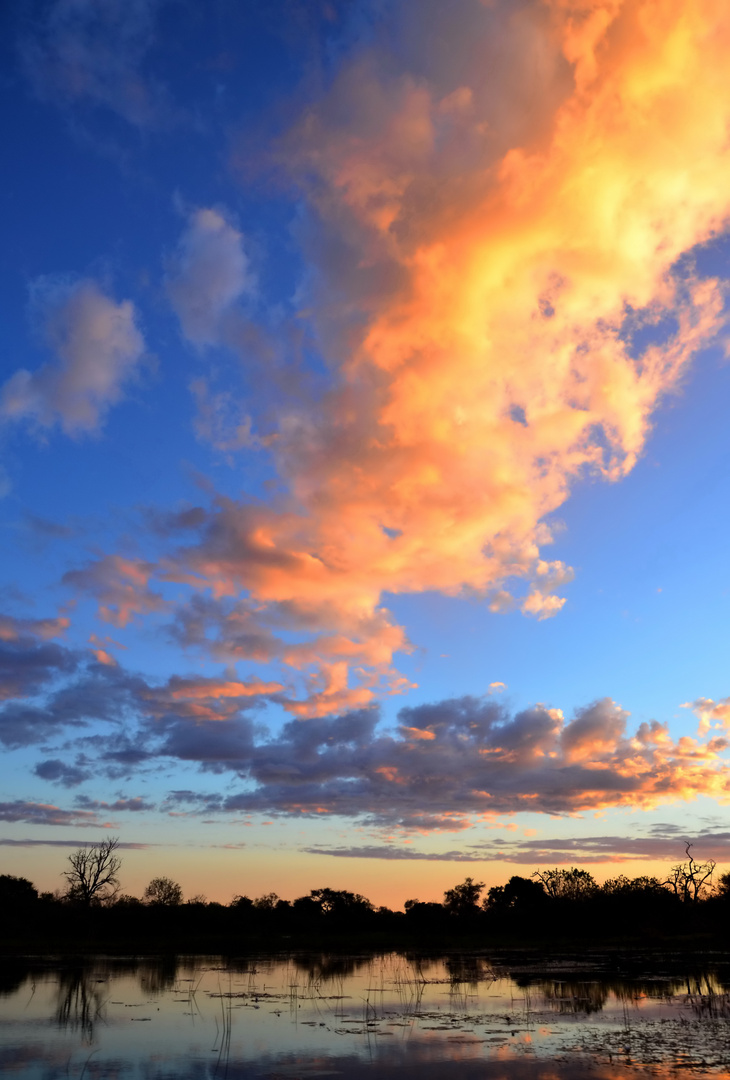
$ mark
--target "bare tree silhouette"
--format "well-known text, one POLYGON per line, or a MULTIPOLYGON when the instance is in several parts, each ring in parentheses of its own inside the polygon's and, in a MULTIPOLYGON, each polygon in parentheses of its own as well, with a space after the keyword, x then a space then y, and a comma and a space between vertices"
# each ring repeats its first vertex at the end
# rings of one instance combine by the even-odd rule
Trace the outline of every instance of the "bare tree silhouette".
POLYGON ((686 855, 688 861, 672 867, 670 872, 664 883, 684 902, 695 903, 709 887, 716 865, 714 859, 702 863, 695 861, 689 852, 693 846, 688 840, 685 844, 686 855))
POLYGON ((111 837, 88 847, 79 849, 68 857, 71 868, 63 873, 68 882, 67 897, 89 906, 108 902, 114 899, 121 887, 117 874, 123 862, 115 853, 119 843, 119 837, 111 837))

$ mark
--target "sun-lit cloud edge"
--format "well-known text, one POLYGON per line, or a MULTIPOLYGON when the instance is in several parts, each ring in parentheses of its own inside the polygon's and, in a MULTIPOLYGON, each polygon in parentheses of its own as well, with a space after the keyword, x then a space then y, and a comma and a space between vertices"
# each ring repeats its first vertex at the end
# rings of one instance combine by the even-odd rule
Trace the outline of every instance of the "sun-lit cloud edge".
POLYGON ((561 816, 616 807, 646 809, 703 795, 730 802, 729 740, 725 729, 674 738, 667 725, 654 720, 631 727, 628 712, 606 697, 565 716, 559 708, 538 704, 516 712, 489 693, 400 708, 395 724, 384 722, 380 709, 370 706, 331 717, 291 719, 275 732, 261 722, 261 708, 287 698, 282 684, 253 677, 186 675, 154 680, 97 659, 91 649, 76 650, 44 639, 52 620, 6 620, 0 646, 0 740, 8 750, 43 751, 33 770, 36 781, 77 789, 103 777, 124 787, 101 800, 81 793, 70 811, 44 800, 7 802, 0 813, 8 821, 32 820, 48 824, 100 822, 123 811, 202 816, 262 815, 286 818, 351 819, 372 827, 418 833, 461 832, 505 814, 536 813, 561 816), (164 772, 172 764, 197 770, 204 787, 174 790, 154 802, 128 793, 134 777, 164 772), (205 777, 228 777, 226 791, 206 789, 205 777))
MULTIPOLYGON (((727 229, 729 198, 727 21, 717 0, 668 0, 658 16, 649 0, 568 5, 557 1, 463 9, 477 41, 504 40, 513 67, 496 67, 488 87, 480 66, 449 67, 448 41, 422 60, 423 73, 394 72, 378 39, 344 62, 329 92, 307 105, 274 150, 280 169, 297 184, 307 228, 300 238, 308 270, 296 297, 331 376, 326 393, 283 401, 264 438, 257 434, 256 402, 244 410, 202 378, 193 384, 200 408, 199 433, 227 451, 265 452, 285 492, 267 503, 218 495, 170 525, 155 554, 135 561, 112 552, 68 571, 64 582, 76 594, 97 599, 99 619, 122 627, 163 613, 165 584, 189 590, 171 611, 182 643, 224 663, 262 662, 280 665, 281 706, 300 719, 339 714, 409 690, 397 658, 414 646, 383 603, 383 595, 424 592, 479 596, 494 612, 515 608, 538 620, 560 615, 574 571, 545 551, 555 539, 546 521, 586 474, 617 482, 629 473, 644 450, 655 410, 679 386, 696 353, 717 340, 726 325, 724 284, 697 274, 694 252, 727 229), (532 71, 536 41, 544 54, 530 110, 492 116, 493 102, 515 99, 514 71, 532 71)), ((245 322, 240 306, 254 278, 242 233, 224 206, 193 209, 167 269, 168 296, 191 345, 239 348, 229 322, 245 322)))

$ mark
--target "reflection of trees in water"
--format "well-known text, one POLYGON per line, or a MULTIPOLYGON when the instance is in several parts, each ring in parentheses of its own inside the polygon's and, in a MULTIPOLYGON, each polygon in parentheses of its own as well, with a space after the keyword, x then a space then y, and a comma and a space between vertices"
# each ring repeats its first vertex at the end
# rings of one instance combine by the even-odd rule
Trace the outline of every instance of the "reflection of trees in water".
POLYGON ((561 1014, 601 1012, 609 997, 628 1005, 635 1005, 641 1000, 670 1001, 677 998, 685 1000, 695 1011, 709 1014, 720 1009, 727 1010, 721 1014, 730 1016, 730 997, 712 973, 702 973, 690 976, 643 979, 638 978, 624 979, 614 976, 591 979, 539 979, 519 980, 521 985, 534 986, 539 990, 546 1005, 561 1014))
POLYGON ((574 980, 541 980, 537 985, 545 1004, 552 1009, 560 1014, 594 1013, 602 1011, 609 994, 609 988, 605 982, 585 982, 574 980))
POLYGON ((685 987, 686 1001, 692 1011, 701 1019, 718 1019, 727 1020, 730 1016, 730 995, 727 991, 727 986, 718 980, 714 974, 705 973, 687 978, 685 987))
POLYGON ((25 981, 31 975, 29 969, 24 965, 15 965, 6 961, 0 968, 0 997, 10 996, 18 991, 25 981))
POLYGON ((103 1009, 106 999, 106 980, 101 981, 93 974, 86 971, 82 966, 68 969, 62 969, 59 974, 59 983, 55 1016, 57 1025, 63 1030, 80 1031, 85 1042, 89 1044, 93 1041, 94 1024, 99 1020, 103 1020, 103 1009))
POLYGON ((445 970, 451 981, 452 985, 465 984, 476 988, 481 982, 494 982, 495 974, 490 964, 485 957, 477 955, 461 954, 444 957, 445 970))
POLYGON ((110 983, 117 978, 128 976, 136 976, 143 992, 148 996, 156 996, 170 989, 175 983, 178 967, 177 959, 173 957, 164 959, 132 960, 127 959, 93 960, 66 968, 60 968, 55 1013, 56 1022, 62 1029, 81 1032, 85 1042, 93 1042, 94 1026, 98 1021, 105 1022, 104 1007, 109 996, 110 983))
POLYGON ((325 982, 347 978, 371 962, 372 958, 336 955, 323 953, 319 954, 293 957, 293 963, 296 969, 306 974, 307 978, 313 982, 325 982))
MULTIPOLYGON (((137 970, 137 976, 142 990, 149 995, 157 996, 171 989, 177 981, 179 965, 176 956, 151 959, 140 961, 137 970)), ((194 970, 198 970, 196 965, 194 970)))

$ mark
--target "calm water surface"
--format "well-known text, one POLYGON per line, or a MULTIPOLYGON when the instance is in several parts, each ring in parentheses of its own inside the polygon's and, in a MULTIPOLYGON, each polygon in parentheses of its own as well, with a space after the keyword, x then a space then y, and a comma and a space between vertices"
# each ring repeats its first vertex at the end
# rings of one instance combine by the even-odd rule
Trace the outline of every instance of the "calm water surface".
POLYGON ((464 1080, 569 1080, 587 1075, 598 1080, 644 1076, 730 1076, 730 970, 721 959, 683 970, 680 963, 602 964, 597 959, 544 961, 467 955, 433 958, 392 953, 378 956, 327 956, 259 957, 236 961, 212 957, 142 960, 97 957, 69 965, 49 960, 3 961, 0 973, 0 1072, 10 1077, 133 1080, 208 1078, 287 1080, 318 1077, 449 1078, 464 1080))

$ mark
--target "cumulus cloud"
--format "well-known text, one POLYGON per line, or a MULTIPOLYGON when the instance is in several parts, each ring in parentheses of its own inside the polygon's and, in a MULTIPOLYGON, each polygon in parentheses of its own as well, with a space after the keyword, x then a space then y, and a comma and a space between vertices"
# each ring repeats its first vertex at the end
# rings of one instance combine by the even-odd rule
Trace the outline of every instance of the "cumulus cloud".
POLYGON ((171 116, 165 88, 142 71, 142 63, 154 39, 154 22, 160 0, 34 0, 27 12, 26 31, 20 41, 20 51, 26 73, 35 92, 41 99, 55 105, 82 105, 107 108, 137 127, 157 127, 171 116))
MULTIPOLYGON (((427 18, 442 34, 424 39, 420 6, 403 5, 406 70, 397 71, 378 38, 345 64, 330 91, 307 108, 278 146, 278 160, 302 192, 298 234, 309 270, 296 298, 332 376, 327 394, 282 406, 268 448, 284 493, 269 505, 221 497, 213 502, 190 541, 171 548, 155 570, 161 579, 180 582, 220 604, 200 642, 218 658, 234 659, 255 643, 302 676, 289 708, 298 716, 333 715, 409 687, 397 670, 397 654, 411 645, 384 605, 384 596, 429 591, 482 597, 495 611, 515 608, 538 620, 559 614, 573 570, 544 552, 553 539, 550 518, 586 474, 616 482, 634 467, 650 432, 653 411, 724 324, 724 298, 718 282, 697 276, 691 252, 723 229, 730 211, 726 43, 717 0, 668 0, 657 19, 648 0, 574 7, 558 2, 476 4, 463 0, 447 19, 429 2, 427 18)), ((200 345, 222 340, 223 328, 246 290, 249 272, 239 232, 220 210, 194 212, 168 274, 168 289, 187 336, 200 345)), ((235 447, 248 438, 247 411, 232 409, 223 443, 235 447)), ((208 433, 227 404, 207 390, 202 396, 208 433)), ((177 626, 201 629, 201 606, 193 604, 177 626)))
POLYGON ((62 733, 68 734, 93 722, 119 723, 126 714, 141 681, 117 668, 93 663, 85 667, 83 654, 32 638, 20 638, 10 642, 0 642, 0 700, 4 701, 0 711, 0 742, 10 749, 41 743, 62 733))
MULTIPOLYGON (((724 229, 730 212, 727 35, 719 0, 566 3, 456 2, 459 14, 426 0, 443 33, 425 40, 413 5, 403 71, 395 72, 377 41, 345 66, 329 92, 311 104, 279 146, 279 160, 301 189, 298 231, 309 270, 296 298, 331 374, 327 393, 282 408, 268 448, 282 491, 270 504, 223 497, 167 523, 165 554, 155 563, 109 555, 66 577, 67 583, 98 598, 102 617, 118 624, 165 609, 156 582, 183 584, 194 594, 175 614, 174 634, 218 660, 273 662, 289 669, 259 694, 196 694, 124 683, 144 727, 114 748, 121 766, 161 753, 240 772, 249 785, 221 806, 292 814, 324 812, 430 829, 466 827, 473 816, 535 808, 550 814, 727 792, 722 737, 674 740, 662 724, 643 724, 629 736, 625 712, 608 701, 592 705, 567 723, 559 710, 537 706, 511 717, 494 702, 446 703, 403 712, 399 734, 382 733, 370 705, 379 694, 408 689, 394 662, 411 645, 383 598, 428 590, 481 597, 497 611, 511 606, 540 619, 559 613, 572 572, 560 559, 547 559, 552 516, 586 474, 615 482, 630 472, 645 447, 654 411, 725 322, 722 289, 695 271, 692 251, 724 229), (248 713, 273 695, 296 717, 276 739, 258 740, 248 713)), ((167 290, 188 339, 200 346, 224 342, 251 280, 241 233, 222 210, 195 210, 168 268, 167 290)))
POLYGON ((144 688, 139 694, 139 706, 146 718, 143 728, 144 743, 158 757, 197 762, 203 769, 220 772, 246 768, 251 759, 254 746, 254 725, 246 714, 260 705, 265 698, 277 697, 282 688, 279 683, 265 683, 258 679, 247 681, 199 677, 183 678, 174 676, 161 686, 144 688))
MULTIPOLYGON (((580 710, 567 723, 559 710, 537 705, 514 715, 493 700, 468 697, 400 710, 398 732, 380 730, 378 713, 370 708, 338 717, 291 721, 275 739, 257 739, 252 729, 230 727, 227 737, 239 733, 231 756, 219 763, 247 780, 249 786, 238 794, 204 798, 205 810, 256 812, 294 816, 333 815, 356 818, 372 825, 423 831, 458 831, 501 814, 527 811, 561 815, 609 807, 647 808, 673 800, 710 794, 724 801, 730 796, 730 781, 724 754, 728 740, 714 739, 706 743, 684 737, 674 741, 662 725, 641 724, 633 734, 626 732, 627 714, 607 698, 580 710)), ((163 749, 189 759, 196 740, 198 759, 211 766, 210 730, 188 724, 183 754, 169 741, 163 749)), ((192 797, 181 791, 172 801, 184 804, 192 797)), ((178 720, 177 739, 184 730, 178 720)))
POLYGON ((74 671, 77 665, 76 655, 58 644, 39 641, 29 637, 20 637, 12 640, 0 639, 0 700, 18 699, 35 694, 53 680, 74 671))
POLYGON ((122 399, 126 386, 137 372, 144 352, 144 342, 137 325, 134 305, 128 300, 117 303, 106 295, 93 280, 83 280, 72 285, 44 283, 37 290, 37 299, 43 314, 44 329, 47 341, 58 357, 33 371, 18 369, 0 389, 0 418, 6 421, 26 421, 38 429, 49 429, 58 423, 66 434, 74 436, 91 433, 99 428, 109 408, 122 399))
MULTIPOLYGON (((158 771, 173 761, 193 763, 202 771, 238 777, 242 789, 224 794, 173 792, 169 807, 192 805, 193 811, 299 816, 333 815, 372 826, 427 832, 468 830, 473 824, 524 811, 560 815, 613 807, 650 808, 673 800, 709 796, 725 801, 730 798, 730 774, 725 753, 730 742, 713 731, 706 738, 672 737, 667 726, 652 720, 629 729, 630 715, 610 699, 600 699, 566 718, 560 709, 538 704, 515 713, 490 693, 400 708, 396 729, 385 724, 377 707, 357 708, 333 716, 299 715, 273 734, 260 722, 260 709, 270 701, 292 708, 289 690, 279 681, 237 677, 230 669, 218 676, 174 675, 163 681, 150 680, 116 665, 94 662, 86 649, 77 655, 39 637, 4 641, 6 701, 0 710, 0 740, 8 749, 61 739, 61 746, 34 766, 37 778, 73 787, 92 776, 131 777, 138 769, 158 771)), ((94 803, 77 799, 78 807, 111 811, 145 807, 120 795, 122 802, 94 803)))
POLYGON ((23 638, 0 646, 0 743, 11 749, 43 743, 55 737, 65 739, 64 747, 79 750, 72 762, 58 756, 48 757, 34 767, 37 778, 73 787, 102 772, 112 778, 120 778, 145 765, 155 767, 166 758, 194 761, 220 772, 225 768, 247 767, 253 742, 253 726, 247 715, 269 700, 279 700, 283 685, 253 677, 246 680, 231 677, 173 676, 163 683, 153 683, 116 664, 34 639, 23 638), (108 726, 104 734, 88 734, 85 728, 97 731, 100 724, 108 726))
POLYGON ((220 339, 225 318, 239 300, 254 288, 248 259, 244 251, 242 235, 220 209, 202 208, 192 212, 176 252, 169 262, 166 283, 168 295, 180 322, 184 336, 197 346, 216 344, 220 339))
POLYGON ((34 769, 35 775, 42 779, 54 782, 67 787, 73 787, 91 778, 92 774, 86 769, 73 765, 69 765, 58 759, 48 759, 37 764, 34 769))
POLYGON ((730 730, 730 697, 725 698, 718 701, 705 697, 686 703, 682 707, 692 709, 700 721, 697 734, 704 735, 712 728, 730 730))

